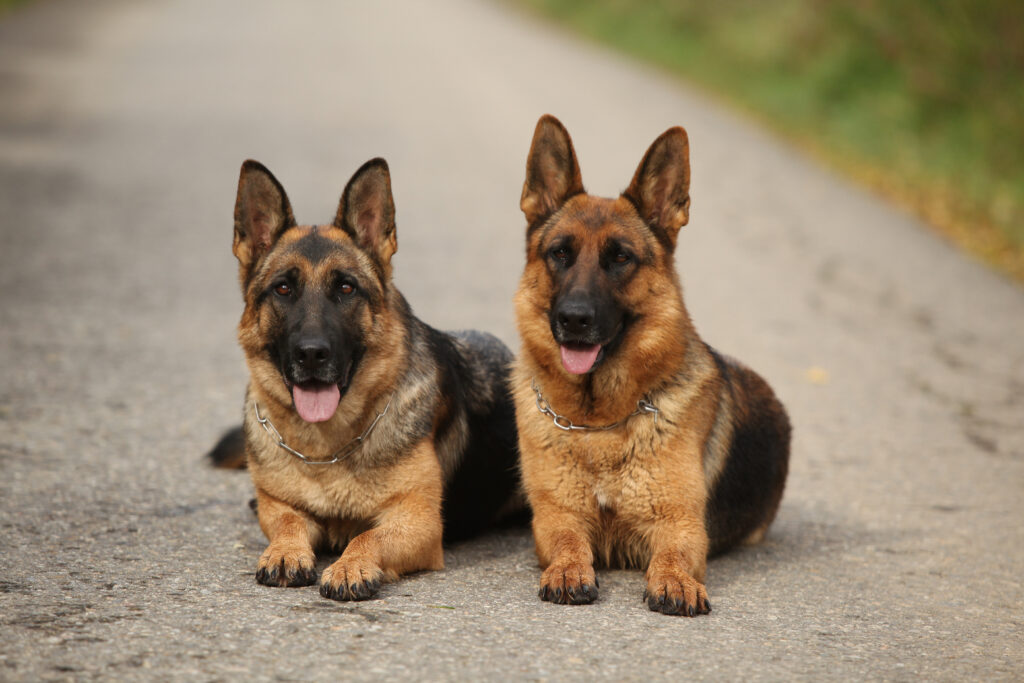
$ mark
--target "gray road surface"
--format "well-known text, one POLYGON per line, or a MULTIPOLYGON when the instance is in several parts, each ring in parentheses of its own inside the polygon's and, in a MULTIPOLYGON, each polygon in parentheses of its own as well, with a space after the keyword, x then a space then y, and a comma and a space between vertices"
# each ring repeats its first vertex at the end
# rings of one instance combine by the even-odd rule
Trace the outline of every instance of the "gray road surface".
POLYGON ((1024 292, 956 253, 906 216, 836 178, 681 83, 488 1, 352 2, 41 0, 0 20, 0 559, 0 679, 264 680, 415 679, 1019 680, 1024 674, 1024 292), (233 333, 241 308, 230 249, 231 212, 240 161, 261 159, 283 180, 301 221, 326 222, 349 175, 366 159, 381 154, 391 162, 399 219, 398 281, 423 319, 443 328, 486 328, 517 346, 510 299, 522 264, 524 222, 517 208, 525 157, 535 121, 545 111, 561 116, 575 138, 588 189, 608 195, 623 189, 647 145, 671 124, 689 128, 693 154, 692 221, 682 234, 677 255, 692 313, 705 339, 763 372, 787 404, 796 428, 791 478, 778 520, 765 544, 712 562, 708 585, 715 612, 696 621, 653 614, 642 604, 640 572, 602 571, 601 599, 590 607, 566 608, 536 600, 537 570, 527 532, 510 531, 447 549, 447 569, 389 585, 375 602, 342 605, 321 599, 315 589, 267 589, 252 580, 264 540, 248 509, 248 477, 204 468, 199 456, 240 414, 245 372, 233 333))

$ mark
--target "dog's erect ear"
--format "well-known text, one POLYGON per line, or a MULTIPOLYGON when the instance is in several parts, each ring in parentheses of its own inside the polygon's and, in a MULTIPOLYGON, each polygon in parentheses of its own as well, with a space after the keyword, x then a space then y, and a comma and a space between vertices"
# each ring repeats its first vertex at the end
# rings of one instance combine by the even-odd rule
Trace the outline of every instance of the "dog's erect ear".
POLYGON ((247 159, 241 168, 234 214, 234 236, 232 250, 242 267, 248 269, 264 255, 283 232, 296 224, 291 207, 283 188, 274 176, 259 162, 247 159))
POLYGON ((374 158, 363 165, 350 179, 344 190, 333 225, 344 230, 387 271, 392 256, 397 250, 397 240, 395 220, 395 210, 388 164, 383 158, 374 158))
POLYGON ((543 115, 537 123, 526 166, 526 175, 521 198, 520 206, 530 225, 550 216, 569 198, 584 191, 579 166, 570 136, 559 120, 550 115, 543 115))
POLYGON ((690 176, 688 136, 683 128, 674 126, 657 138, 647 151, 639 165, 629 187, 623 194, 636 206, 641 217, 670 248, 674 248, 679 229, 688 222, 690 202, 689 192, 690 176))

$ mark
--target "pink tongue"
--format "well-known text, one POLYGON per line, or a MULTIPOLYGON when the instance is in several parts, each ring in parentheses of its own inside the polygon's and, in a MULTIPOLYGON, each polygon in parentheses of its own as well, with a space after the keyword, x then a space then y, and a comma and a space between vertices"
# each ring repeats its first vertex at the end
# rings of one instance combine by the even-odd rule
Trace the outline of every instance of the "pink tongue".
POLYGON ((330 419, 337 409, 340 399, 340 392, 337 384, 310 384, 305 386, 295 385, 292 392, 296 409, 302 419, 308 422, 321 422, 330 419))
POLYGON ((564 367, 570 374, 583 374, 588 372, 593 366, 601 349, 600 345, 587 346, 585 345, 561 345, 561 359, 564 367))

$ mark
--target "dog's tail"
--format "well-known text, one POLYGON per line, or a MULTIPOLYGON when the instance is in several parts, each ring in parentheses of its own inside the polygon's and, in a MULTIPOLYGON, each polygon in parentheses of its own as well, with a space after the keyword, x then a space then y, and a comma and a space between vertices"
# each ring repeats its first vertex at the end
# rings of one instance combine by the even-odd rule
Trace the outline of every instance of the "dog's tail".
POLYGON ((241 469, 246 468, 245 438, 242 426, 239 425, 228 430, 211 450, 207 453, 206 458, 214 467, 230 469, 241 469))

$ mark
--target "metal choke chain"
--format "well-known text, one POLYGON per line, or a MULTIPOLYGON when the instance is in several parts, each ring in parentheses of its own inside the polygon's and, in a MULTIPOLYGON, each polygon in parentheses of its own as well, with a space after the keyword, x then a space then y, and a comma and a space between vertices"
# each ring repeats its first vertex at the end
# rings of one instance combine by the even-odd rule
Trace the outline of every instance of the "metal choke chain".
POLYGON ((613 423, 602 426, 578 425, 566 416, 561 415, 554 411, 550 404, 543 396, 535 378, 532 382, 532 388, 536 395, 536 405, 541 414, 549 416, 556 427, 565 431, 607 431, 622 425, 632 417, 644 413, 653 415, 656 424, 660 410, 646 398, 640 399, 637 403, 637 408, 627 416, 613 423))
POLYGON ((333 454, 332 459, 328 460, 318 460, 312 459, 287 445, 278 431, 268 417, 261 417, 257 402, 253 401, 254 414, 258 422, 275 441, 279 447, 295 456, 308 465, 327 465, 336 463, 352 454, 370 434, 377 424, 387 413, 393 399, 393 394, 383 411, 379 413, 363 432, 333 454))

